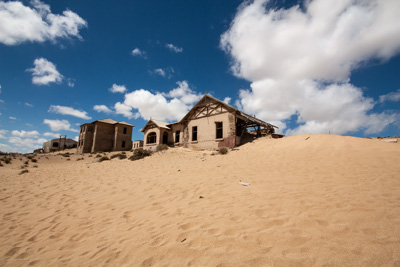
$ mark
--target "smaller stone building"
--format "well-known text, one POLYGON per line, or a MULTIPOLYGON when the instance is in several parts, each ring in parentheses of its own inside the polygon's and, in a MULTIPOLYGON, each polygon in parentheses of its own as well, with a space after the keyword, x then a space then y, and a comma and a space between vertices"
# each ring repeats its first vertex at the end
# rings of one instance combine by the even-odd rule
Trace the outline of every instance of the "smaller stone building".
POLYGON ((132 130, 134 126, 124 121, 118 122, 114 120, 107 118, 108 119, 99 120, 81 125, 80 129, 78 145, 78 153, 87 153, 103 151, 126 151, 132 149, 132 130))
POLYGON ((67 149, 76 148, 78 142, 72 139, 67 138, 62 136, 59 137, 61 138, 57 138, 43 143, 43 152, 46 153, 62 150, 67 149))

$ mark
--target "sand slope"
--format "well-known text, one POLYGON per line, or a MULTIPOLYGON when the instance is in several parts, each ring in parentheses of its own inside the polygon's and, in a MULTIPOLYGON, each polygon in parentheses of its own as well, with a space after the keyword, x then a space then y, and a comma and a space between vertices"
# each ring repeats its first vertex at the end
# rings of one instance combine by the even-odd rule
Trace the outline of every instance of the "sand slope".
POLYGON ((209 152, 193 151, 181 148, 170 149, 140 161, 114 160, 94 163, 95 157, 76 155, 66 158, 56 154, 43 156, 37 161, 38 168, 29 167, 29 173, 18 175, 22 161, 15 159, 12 164, 0 167, 0 266, 198 266, 400 266, 400 145, 384 143, 380 141, 330 135, 300 135, 281 139, 260 139, 231 151, 226 155, 213 155, 209 152), (252 184, 247 187, 239 185, 238 179, 252 184))

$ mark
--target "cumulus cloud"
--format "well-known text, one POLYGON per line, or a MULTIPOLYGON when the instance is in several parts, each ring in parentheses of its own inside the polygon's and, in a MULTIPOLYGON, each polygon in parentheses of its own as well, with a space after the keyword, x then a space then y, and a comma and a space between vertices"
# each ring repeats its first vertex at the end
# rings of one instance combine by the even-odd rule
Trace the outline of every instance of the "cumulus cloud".
POLYGON ((74 37, 81 39, 79 32, 79 30, 87 26, 87 22, 75 13, 69 10, 65 10, 62 15, 51 13, 50 6, 38 0, 31 1, 31 6, 25 6, 22 2, 18 1, 0 2, 0 42, 6 45, 16 45, 25 42, 43 42, 48 40, 53 42, 60 38, 69 38, 74 37))
POLYGON ((48 125, 52 131, 59 131, 63 130, 75 132, 79 132, 78 130, 71 128, 71 126, 68 120, 54 120, 44 119, 43 123, 48 125))
POLYGON ((400 2, 395 0, 381 1, 355 1, 315 0, 305 1, 304 7, 294 6, 288 9, 277 9, 270 6, 268 0, 256 0, 241 5, 228 31, 221 36, 221 48, 232 57, 232 73, 251 82, 250 89, 240 89, 238 106, 246 112, 272 123, 285 127, 287 121, 294 118, 298 124, 297 128, 287 130, 286 134, 293 134, 309 132, 318 133, 334 133, 341 134, 363 130, 367 133, 378 132, 398 118, 398 114, 383 113, 377 114, 372 112, 374 105, 373 99, 364 96, 362 90, 350 84, 350 75, 352 71, 371 60, 376 59, 383 61, 388 59, 400 51, 400 26, 396 10, 400 10, 400 2))
POLYGON ((171 51, 176 53, 180 53, 183 52, 183 48, 175 46, 176 45, 170 44, 166 44, 166 48, 167 48, 171 51))
POLYGON ((123 103, 119 102, 115 104, 116 113, 121 114, 128 118, 136 118, 140 117, 146 120, 151 118, 166 121, 179 121, 201 97, 202 95, 195 92, 190 88, 187 81, 179 81, 177 83, 178 87, 173 89, 167 93, 153 93, 145 89, 141 89, 125 94, 125 99, 123 103), (133 110, 137 112, 133 114, 133 110))
POLYGON ((107 107, 108 106, 102 105, 95 105, 93 108, 95 111, 109 114, 112 113, 112 110, 107 107))
POLYGON ((87 115, 87 112, 83 111, 77 110, 73 108, 65 106, 53 105, 51 105, 48 111, 48 112, 57 113, 55 114, 70 115, 79 118, 87 120, 91 119, 91 117, 87 115))
POLYGON ((223 101, 224 103, 229 104, 231 100, 231 97, 225 97, 223 101))
POLYGON ((39 146, 39 145, 41 146, 44 142, 48 141, 46 139, 42 138, 35 139, 27 138, 14 137, 10 137, 8 140, 8 142, 14 145, 19 147, 23 147, 33 149, 39 146))
POLYGON ((136 47, 136 48, 131 51, 131 54, 134 56, 140 56, 145 58, 146 56, 146 52, 141 50, 140 49, 136 47))
POLYGON ((396 102, 400 101, 400 89, 399 89, 395 92, 391 92, 385 95, 381 95, 379 98, 379 99, 381 103, 386 102, 396 102))
POLYGON ((59 133, 50 132, 46 132, 42 135, 46 137, 59 138, 61 134, 59 133))
POLYGON ((33 77, 32 78, 32 83, 38 85, 48 85, 48 84, 53 82, 57 83, 61 83, 64 77, 58 71, 53 63, 44 58, 37 58, 34 62, 34 68, 28 69, 28 71, 32 72, 33 77))
POLYGON ((22 131, 14 130, 11 133, 12 135, 16 137, 29 138, 33 138, 38 137, 39 133, 40 132, 34 131, 28 131, 20 130, 22 131))
POLYGON ((126 87, 123 85, 121 85, 113 84, 111 88, 109 88, 109 91, 113 93, 123 93, 127 91, 126 87))
POLYGON ((0 139, 4 139, 7 137, 5 136, 8 132, 8 130, 0 130, 0 139))

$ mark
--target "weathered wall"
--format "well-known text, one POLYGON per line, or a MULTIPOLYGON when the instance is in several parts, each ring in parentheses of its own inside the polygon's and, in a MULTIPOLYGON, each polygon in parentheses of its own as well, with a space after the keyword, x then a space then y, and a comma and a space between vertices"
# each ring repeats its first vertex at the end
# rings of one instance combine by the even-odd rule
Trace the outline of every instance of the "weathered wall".
POLYGON ((171 125, 171 133, 169 137, 169 142, 170 144, 174 144, 176 146, 182 146, 184 142, 184 126, 181 124, 175 124, 171 125), (178 131, 180 131, 180 139, 178 143, 176 141, 175 143, 176 133, 178 131))
POLYGON ((134 149, 138 148, 142 148, 144 144, 144 141, 140 140, 135 140, 137 141, 133 141, 132 144, 132 148, 134 149))
POLYGON ((114 125, 100 122, 95 122, 94 136, 93 140, 93 144, 90 152, 107 151, 112 151, 113 147, 114 127, 114 125))
POLYGON ((132 131, 133 127, 127 125, 121 124, 116 124, 114 128, 114 139, 113 150, 116 151, 127 151, 131 149, 132 147, 132 139, 131 141, 132 135, 132 131), (123 142, 125 142, 125 147, 121 147, 123 142), (126 134, 124 134, 124 128, 126 128, 126 134))
POLYGON ((222 113, 224 114, 219 114, 189 121, 187 127, 185 131, 188 138, 187 143, 185 139, 185 142, 187 147, 194 149, 217 149, 221 141, 225 138, 231 136, 235 136, 236 126, 235 115, 232 113, 222 113), (223 138, 219 139, 216 139, 216 122, 223 122, 223 138), (192 126, 197 126, 197 141, 192 141, 192 126))

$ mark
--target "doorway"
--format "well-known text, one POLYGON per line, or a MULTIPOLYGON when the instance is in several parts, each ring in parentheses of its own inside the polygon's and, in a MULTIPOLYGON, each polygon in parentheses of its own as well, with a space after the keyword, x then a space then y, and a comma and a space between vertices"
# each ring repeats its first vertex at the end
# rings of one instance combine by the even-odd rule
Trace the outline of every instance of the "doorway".
POLYGON ((163 139, 162 144, 168 144, 168 134, 169 133, 165 132, 163 134, 163 139))

